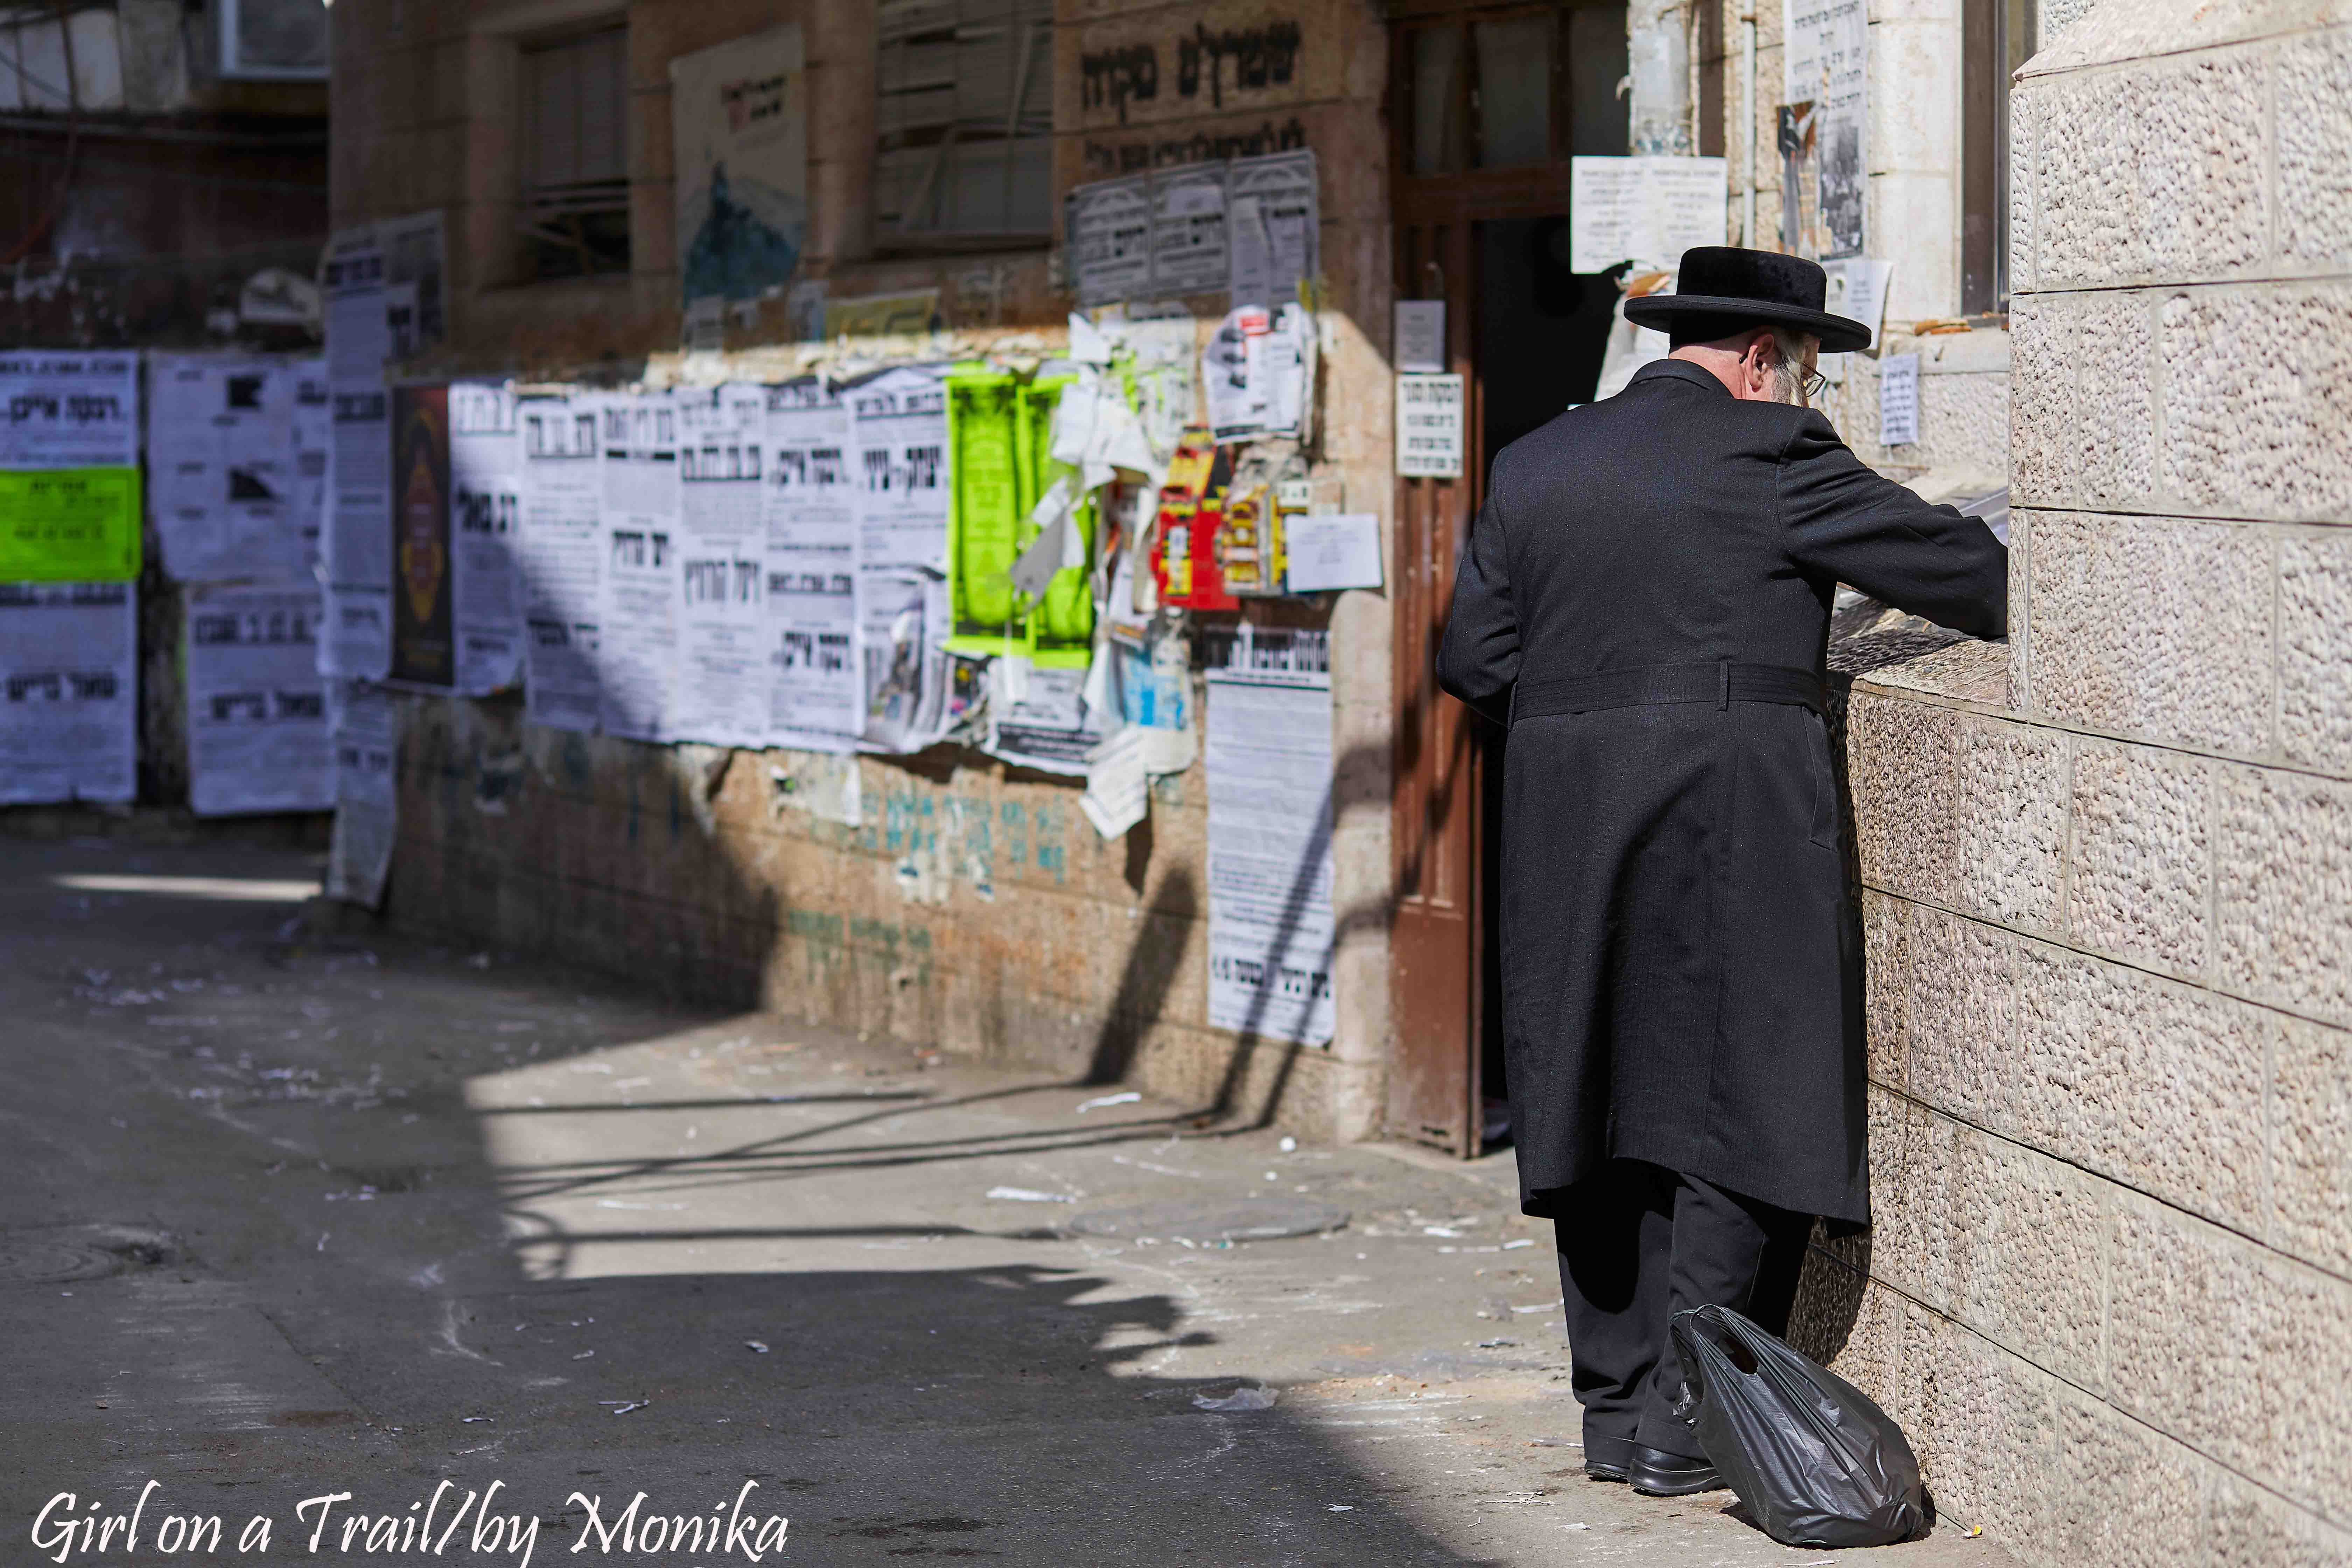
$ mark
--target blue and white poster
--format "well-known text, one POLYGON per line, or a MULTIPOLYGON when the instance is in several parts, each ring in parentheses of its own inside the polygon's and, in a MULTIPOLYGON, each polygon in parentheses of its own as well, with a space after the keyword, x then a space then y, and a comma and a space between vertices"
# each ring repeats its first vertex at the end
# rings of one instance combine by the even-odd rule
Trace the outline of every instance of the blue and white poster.
POLYGON ((789 25, 675 58, 669 63, 676 150, 677 239, 685 307, 689 320, 782 288, 794 277, 804 246, 807 219, 806 80, 801 28, 789 25))

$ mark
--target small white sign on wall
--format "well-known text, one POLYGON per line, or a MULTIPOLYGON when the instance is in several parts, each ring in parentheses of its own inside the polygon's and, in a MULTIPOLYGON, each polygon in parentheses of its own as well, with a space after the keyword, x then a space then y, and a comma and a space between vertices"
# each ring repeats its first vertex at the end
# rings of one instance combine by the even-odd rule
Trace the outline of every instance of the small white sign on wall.
POLYGON ((1392 346, 1394 370, 1403 374, 1438 374, 1445 372, 1445 303, 1442 300, 1399 300, 1394 302, 1392 346))
POLYGON ((1458 374, 1402 374, 1398 376, 1395 416, 1397 472, 1403 477, 1459 478, 1463 471, 1465 447, 1465 378, 1458 374))
POLYGON ((1879 414, 1879 444, 1889 447, 1914 444, 1919 440, 1919 356, 1916 353, 1885 355, 1880 362, 1879 414))

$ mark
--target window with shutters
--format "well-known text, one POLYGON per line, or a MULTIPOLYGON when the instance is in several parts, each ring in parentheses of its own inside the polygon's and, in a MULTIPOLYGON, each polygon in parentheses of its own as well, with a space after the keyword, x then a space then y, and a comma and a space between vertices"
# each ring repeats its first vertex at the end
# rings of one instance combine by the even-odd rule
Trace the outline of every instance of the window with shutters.
POLYGON ((631 262, 626 144, 626 27, 614 27, 524 48, 520 57, 523 102, 524 154, 520 215, 530 277, 541 279, 627 272, 631 262))
POLYGON ((1031 243, 1043 243, 1052 227, 1052 0, 882 0, 877 15, 878 139, 875 186, 877 241, 883 246, 921 247, 926 241, 1031 243))

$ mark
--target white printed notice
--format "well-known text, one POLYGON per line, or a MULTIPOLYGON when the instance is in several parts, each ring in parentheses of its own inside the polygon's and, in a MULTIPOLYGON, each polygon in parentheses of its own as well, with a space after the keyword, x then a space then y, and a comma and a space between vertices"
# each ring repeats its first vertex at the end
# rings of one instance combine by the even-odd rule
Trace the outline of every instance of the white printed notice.
POLYGON ((601 602, 601 727, 606 734, 655 742, 672 741, 679 590, 676 552, 680 501, 677 409, 669 394, 605 398, 599 411, 603 433, 603 593, 601 602))
POLYGON ((393 575, 390 399, 383 378, 391 342, 386 319, 384 261, 373 225, 338 234, 331 239, 325 268, 328 375, 331 407, 331 491, 321 552, 325 574, 325 619, 320 637, 320 668, 331 675, 378 680, 388 671, 391 657, 391 597, 393 575))
POLYGON ((193 591, 188 603, 185 658, 191 805, 197 816, 327 810, 335 803, 335 780, 323 677, 317 670, 317 634, 321 598, 316 589, 207 587, 193 591))
POLYGON ((298 475, 295 508, 297 531, 300 537, 304 561, 303 574, 314 578, 322 565, 325 525, 331 505, 330 477, 333 436, 331 392, 326 360, 320 357, 295 362, 293 429, 298 475))
POLYGON ((1293 593, 1381 587, 1383 574, 1378 517, 1373 514, 1292 515, 1286 523, 1286 585, 1293 593))
POLYGON ((392 695, 382 688, 358 682, 333 681, 328 687, 335 794, 335 811, 324 889, 326 897, 373 908, 380 904, 397 832, 396 772, 396 711, 392 695))
POLYGON ((1331 842, 1331 707, 1327 644, 1318 633, 1292 633, 1236 645, 1231 663, 1207 672, 1206 763, 1208 773, 1209 1020, 1213 1026, 1263 1038, 1324 1044, 1333 1037, 1336 1013, 1332 979, 1335 931, 1331 842))
POLYGON ((1151 204, 1150 175, 1139 174, 1077 186, 1069 193, 1066 207, 1073 279, 1081 306, 1087 308, 1144 297, 1150 289, 1151 204))
POLYGON ((849 388, 843 395, 852 413, 857 450, 859 570, 925 571, 944 574, 947 564, 947 526, 951 488, 948 468, 946 396, 941 376, 929 369, 893 369, 849 388))
POLYGON ((42 469, 137 466, 139 459, 138 355, 120 353, 12 353, 0 357, 0 469, 42 469))
POLYGON ((148 504, 170 577, 182 582, 250 579, 285 581, 306 579, 314 542, 303 538, 304 513, 310 498, 299 460, 295 421, 303 376, 303 363, 227 356, 155 354, 149 356, 148 504))
POLYGON ((522 678, 524 655, 523 586, 519 557, 521 521, 522 458, 518 398, 504 384, 458 382, 448 387, 450 474, 450 534, 454 563, 451 609, 457 652, 455 690, 461 695, 481 695, 514 685, 522 678))
POLYGON ((1230 165, 1227 189, 1232 300, 1272 307, 1297 301, 1299 282, 1315 279, 1319 267, 1319 218, 1316 154, 1303 150, 1235 161, 1230 165))
POLYGON ((1404 477, 1457 478, 1463 473, 1465 441, 1465 378, 1459 374, 1400 374, 1396 379, 1396 472, 1404 477))
POLYGON ((681 588, 674 732, 677 739, 756 749, 766 746, 771 695, 766 658, 764 462, 767 437, 767 388, 756 384, 731 385, 675 394, 680 433, 681 500, 677 539, 681 588))
POLYGON ((1230 275, 1226 205, 1226 167, 1221 163, 1180 165, 1153 174, 1151 186, 1151 290, 1160 296, 1223 292, 1228 289, 1230 275))
POLYGON ((1725 245, 1727 235, 1726 160, 1721 157, 1641 156, 1578 156, 1571 158, 1571 270, 1580 273, 1605 272, 1625 262, 1672 268, 1688 247, 1725 245))
POLYGON ((0 804, 50 804, 74 801, 128 802, 136 796, 137 694, 137 618, 134 585, 127 583, 74 584, 0 584, 0 804))
POLYGON ((599 661, 603 572, 600 398, 585 396, 524 400, 519 410, 522 437, 522 527, 520 560, 526 636, 526 716, 530 723, 579 731, 595 731, 601 709, 599 661))
POLYGON ((850 412, 820 378, 808 377, 768 388, 770 450, 762 482, 766 539, 766 654, 769 671, 769 744, 834 752, 852 752, 865 726, 865 682, 860 655, 856 587, 858 528, 850 412))
POLYGON ((1916 353, 1883 355, 1879 364, 1879 443, 1883 446, 1909 445, 1919 441, 1919 357, 1916 353))

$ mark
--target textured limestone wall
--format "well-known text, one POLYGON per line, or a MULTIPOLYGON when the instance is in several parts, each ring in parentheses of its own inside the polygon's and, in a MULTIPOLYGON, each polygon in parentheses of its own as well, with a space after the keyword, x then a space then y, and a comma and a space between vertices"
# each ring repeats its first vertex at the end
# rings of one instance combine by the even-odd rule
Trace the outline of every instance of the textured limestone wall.
POLYGON ((1843 1256, 1869 1274, 1842 1359, 1914 1432, 1942 1508, 2036 1565, 2352 1563, 2352 35, 2307 5, 2109 0, 2026 68, 2017 91, 2012 636, 2005 669, 1982 647, 1857 687, 1851 710, 1850 773, 1865 898, 1875 1231, 1843 1256))

